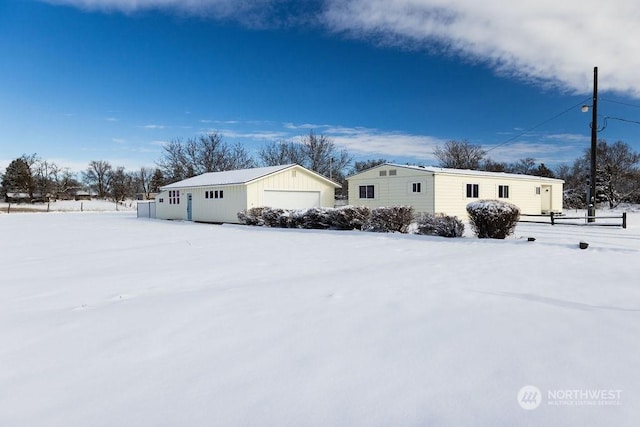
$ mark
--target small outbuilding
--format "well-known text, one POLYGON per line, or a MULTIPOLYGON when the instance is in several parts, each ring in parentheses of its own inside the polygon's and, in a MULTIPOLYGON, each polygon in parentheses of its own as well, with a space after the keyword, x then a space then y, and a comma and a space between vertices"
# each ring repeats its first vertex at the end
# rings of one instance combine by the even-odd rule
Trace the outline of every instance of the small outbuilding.
POLYGON ((302 209, 314 207, 334 207, 335 189, 341 187, 338 183, 296 164, 207 173, 164 186, 156 197, 156 218, 218 223, 238 223, 237 213, 244 209, 266 206, 285 209, 302 209))
POLYGON ((388 164, 383 164, 352 176, 348 178, 349 196, 349 204, 367 206, 371 208, 398 205, 411 205, 418 212, 441 213, 467 218, 466 206, 469 202, 485 199, 503 200, 518 206, 523 214, 562 213, 563 180, 558 179, 508 173, 388 164))

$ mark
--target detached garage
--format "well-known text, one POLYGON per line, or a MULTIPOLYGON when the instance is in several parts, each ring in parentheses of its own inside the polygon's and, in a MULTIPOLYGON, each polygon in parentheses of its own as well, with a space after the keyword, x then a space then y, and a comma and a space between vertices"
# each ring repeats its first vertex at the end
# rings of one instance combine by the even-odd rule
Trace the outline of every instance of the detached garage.
POLYGON ((340 185, 325 177, 295 164, 288 165, 208 173, 191 178, 162 187, 160 192, 156 197, 156 218, 220 223, 218 222, 238 223, 237 213, 243 209, 266 206, 287 209, 301 209, 315 207, 333 207, 335 199, 335 191, 340 185))

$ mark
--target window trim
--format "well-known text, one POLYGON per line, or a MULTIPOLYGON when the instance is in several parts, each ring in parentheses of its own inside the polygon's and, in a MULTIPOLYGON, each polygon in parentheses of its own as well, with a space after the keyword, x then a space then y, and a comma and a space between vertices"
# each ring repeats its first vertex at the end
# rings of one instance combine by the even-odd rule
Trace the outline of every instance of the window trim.
POLYGON ((509 198, 509 185, 498 185, 498 198, 510 199, 509 198))
POLYGON ((375 185, 370 184, 367 184, 363 185, 359 185, 359 199, 375 199, 375 185))
POLYGON ((473 183, 467 183, 465 188, 466 190, 466 198, 479 198, 479 184, 473 183))

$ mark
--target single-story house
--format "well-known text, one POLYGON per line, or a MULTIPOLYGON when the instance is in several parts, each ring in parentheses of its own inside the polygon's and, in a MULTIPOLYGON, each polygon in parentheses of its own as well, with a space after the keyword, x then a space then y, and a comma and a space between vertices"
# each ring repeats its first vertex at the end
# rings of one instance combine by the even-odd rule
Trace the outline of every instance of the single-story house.
POLYGON ((371 208, 398 205, 411 205, 417 212, 440 213, 467 218, 466 205, 473 201, 485 199, 503 200, 518 206, 523 214, 562 213, 563 180, 558 179, 509 173, 413 166, 394 164, 382 164, 347 178, 349 190, 349 204, 367 206, 371 208))
POLYGON ((270 207, 288 209, 301 209, 315 207, 334 207, 335 189, 341 187, 338 183, 296 164, 207 173, 161 187, 156 197, 156 218, 217 223, 221 222, 238 223, 237 213, 242 210, 254 207, 270 207))

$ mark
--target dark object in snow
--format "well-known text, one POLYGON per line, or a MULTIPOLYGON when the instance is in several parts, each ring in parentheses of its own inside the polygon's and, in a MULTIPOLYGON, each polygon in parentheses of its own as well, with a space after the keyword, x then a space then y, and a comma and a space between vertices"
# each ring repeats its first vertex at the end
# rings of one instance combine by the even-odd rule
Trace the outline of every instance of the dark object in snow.
POLYGON ((536 240, 535 237, 529 237, 528 236, 527 241, 532 242, 534 242, 536 240))
POLYGON ((582 249, 587 249, 589 245, 587 242, 581 241, 579 244, 579 248, 582 249))

